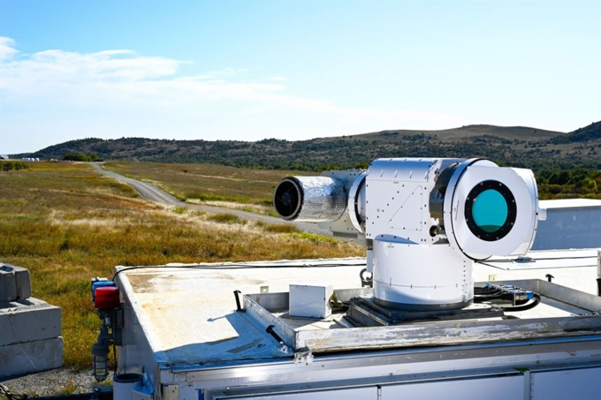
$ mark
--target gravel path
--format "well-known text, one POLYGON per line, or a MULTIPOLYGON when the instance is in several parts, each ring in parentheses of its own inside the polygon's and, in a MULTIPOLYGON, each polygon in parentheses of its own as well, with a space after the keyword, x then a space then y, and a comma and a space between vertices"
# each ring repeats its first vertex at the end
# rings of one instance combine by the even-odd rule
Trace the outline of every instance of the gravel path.
MULTIPOLYGON (((2 385, 6 386, 13 395, 21 395, 26 394, 30 397, 35 396, 47 396, 63 394, 84 393, 92 393, 93 387, 99 385, 92 375, 91 369, 80 371, 67 367, 61 368, 34 374, 15 379, 0 382, 2 385)), ((3 399, 2 393, 0 390, 0 399, 3 399)), ((112 379, 112 374, 109 378, 110 383, 112 379)))

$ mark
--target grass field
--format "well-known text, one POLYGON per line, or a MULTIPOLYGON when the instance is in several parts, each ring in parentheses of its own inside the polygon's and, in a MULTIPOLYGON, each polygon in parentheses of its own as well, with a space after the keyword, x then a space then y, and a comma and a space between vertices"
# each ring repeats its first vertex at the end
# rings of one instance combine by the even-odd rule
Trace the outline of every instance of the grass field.
POLYGON ((104 168, 136 179, 144 180, 157 186, 183 200, 199 200, 205 202, 230 202, 250 204, 271 205, 273 191, 280 180, 288 176, 309 174, 305 172, 294 171, 246 169, 215 165, 199 164, 175 164, 140 162, 108 162, 104 164, 104 168))
MULTIPOLYGON (((87 164, 73 163, 29 163, 29 170, 0 172, 0 260, 27 268, 31 271, 33 295, 62 308, 65 365, 85 368, 91 367, 91 347, 97 335, 100 323, 90 299, 90 278, 96 276, 112 276, 115 265, 158 265, 170 262, 209 262, 359 256, 365 254, 362 246, 299 232, 292 226, 254 223, 226 214, 206 214, 185 209, 166 208, 143 200, 129 187, 97 173, 87 164)), ((259 202, 269 197, 273 186, 282 176, 282 172, 245 170, 223 167, 172 165, 156 165, 155 174, 163 177, 158 181, 169 182, 175 192, 186 196, 191 193, 211 193, 225 200, 243 196, 251 202, 259 202)), ((116 164, 110 169, 136 177, 136 164, 116 164)))

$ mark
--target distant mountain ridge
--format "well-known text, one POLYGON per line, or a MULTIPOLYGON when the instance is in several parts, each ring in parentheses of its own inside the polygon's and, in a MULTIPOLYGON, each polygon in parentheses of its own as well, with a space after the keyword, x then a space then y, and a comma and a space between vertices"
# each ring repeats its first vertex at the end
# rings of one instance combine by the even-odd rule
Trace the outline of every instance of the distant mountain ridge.
POLYGON ((100 159, 190 163, 206 163, 245 167, 280 169, 318 169, 326 167, 347 167, 359 164, 367 165, 373 159, 383 157, 458 157, 463 158, 482 157, 510 165, 534 168, 556 167, 567 168, 574 167, 601 168, 601 121, 568 133, 550 131, 527 127, 504 127, 489 125, 470 125, 452 129, 431 131, 423 130, 391 130, 348 136, 321 138, 299 141, 268 139, 254 142, 236 141, 175 140, 136 138, 106 139, 90 138, 70 141, 45 148, 34 153, 15 155, 19 157, 38 157, 42 159, 61 159, 68 153, 96 154, 100 159))

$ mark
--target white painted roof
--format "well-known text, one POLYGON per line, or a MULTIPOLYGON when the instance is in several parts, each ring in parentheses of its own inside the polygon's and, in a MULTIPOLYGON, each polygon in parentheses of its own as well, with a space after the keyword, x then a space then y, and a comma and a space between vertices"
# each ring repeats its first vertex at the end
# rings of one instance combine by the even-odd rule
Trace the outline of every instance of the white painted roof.
MULTIPOLYGON (((290 283, 331 284, 334 289, 360 287, 359 273, 364 266, 364 259, 360 258, 340 259, 285 261, 233 264, 195 264, 191 265, 173 264, 153 268, 143 267, 121 272, 117 279, 121 288, 125 291, 149 341, 159 363, 192 363, 201 359, 205 362, 213 359, 219 363, 248 359, 290 357, 289 353, 283 353, 273 338, 249 324, 236 310, 234 291, 239 290, 244 294, 261 293, 261 287, 268 286, 269 292, 288 292, 290 283)), ((117 271, 129 267, 116 267, 117 271)))
POLYGON ((595 199, 576 198, 574 199, 564 199, 544 200, 540 200, 539 204, 541 208, 551 209, 564 208, 572 208, 593 207, 597 207, 601 208, 601 200, 595 199))
MULTIPOLYGON (((117 270, 128 269, 118 274, 118 282, 138 318, 158 362, 173 368, 188 368, 192 366, 230 365, 249 361, 291 359, 291 349, 284 349, 269 335, 265 333, 265 328, 255 324, 236 311, 235 290, 239 290, 244 294, 258 294, 267 287, 270 293, 288 292, 290 284, 332 285, 336 289, 360 288, 359 272, 366 266, 363 258, 308 260, 229 264, 171 264, 166 266, 137 268, 117 267, 117 270)), ((554 276, 553 282, 596 295, 597 265, 583 266, 581 257, 563 262, 571 268, 557 268, 542 257, 528 268, 513 270, 494 268, 494 262, 477 263, 474 268, 474 277, 476 282, 507 280, 536 279, 546 280, 546 273, 554 276)), ((531 311, 521 314, 520 318, 531 318, 567 316, 574 311, 570 308, 542 304, 531 311)), ((334 329, 336 320, 328 320, 326 324, 315 325, 315 329, 334 329)))

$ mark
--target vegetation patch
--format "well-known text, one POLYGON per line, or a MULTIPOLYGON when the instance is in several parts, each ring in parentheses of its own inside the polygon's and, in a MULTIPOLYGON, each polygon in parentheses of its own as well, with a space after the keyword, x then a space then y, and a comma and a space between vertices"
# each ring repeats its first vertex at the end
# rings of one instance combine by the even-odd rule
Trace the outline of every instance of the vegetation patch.
POLYGON ((258 213, 258 209, 249 205, 244 205, 246 206, 240 206, 235 208, 238 210, 243 211, 251 213, 258 213))
POLYGON ((579 169, 566 170, 552 169, 543 170, 543 171, 536 176, 539 192, 539 199, 546 199, 573 198, 578 198, 582 197, 587 198, 601 199, 601 170, 579 169))
POLYGON ((92 162, 96 162, 99 158, 97 154, 93 153, 89 155, 87 155, 83 153, 78 153, 68 152, 70 153, 66 153, 63 157, 63 160, 68 161, 92 162))
POLYGON ((207 220, 219 223, 230 224, 239 224, 243 225, 247 223, 247 221, 233 214, 227 213, 217 213, 219 214, 214 214, 207 216, 207 220))
POLYGON ((315 243, 322 243, 337 244, 339 241, 334 238, 322 235, 304 232, 294 232, 289 234, 290 238, 306 240, 315 243))
POLYGON ((29 170, 29 166, 25 163, 20 161, 0 161, 0 171, 4 171, 7 172, 13 170, 17 171, 24 170, 29 170))
POLYGON ((202 202, 215 201, 226 202, 245 203, 249 203, 253 201, 250 198, 245 196, 225 196, 214 194, 192 193, 188 193, 184 196, 188 199, 196 199, 202 202))
POLYGON ((262 221, 256 221, 256 225, 263 229, 264 231, 274 233, 299 233, 301 232, 295 225, 291 224, 272 224, 266 223, 262 221))

